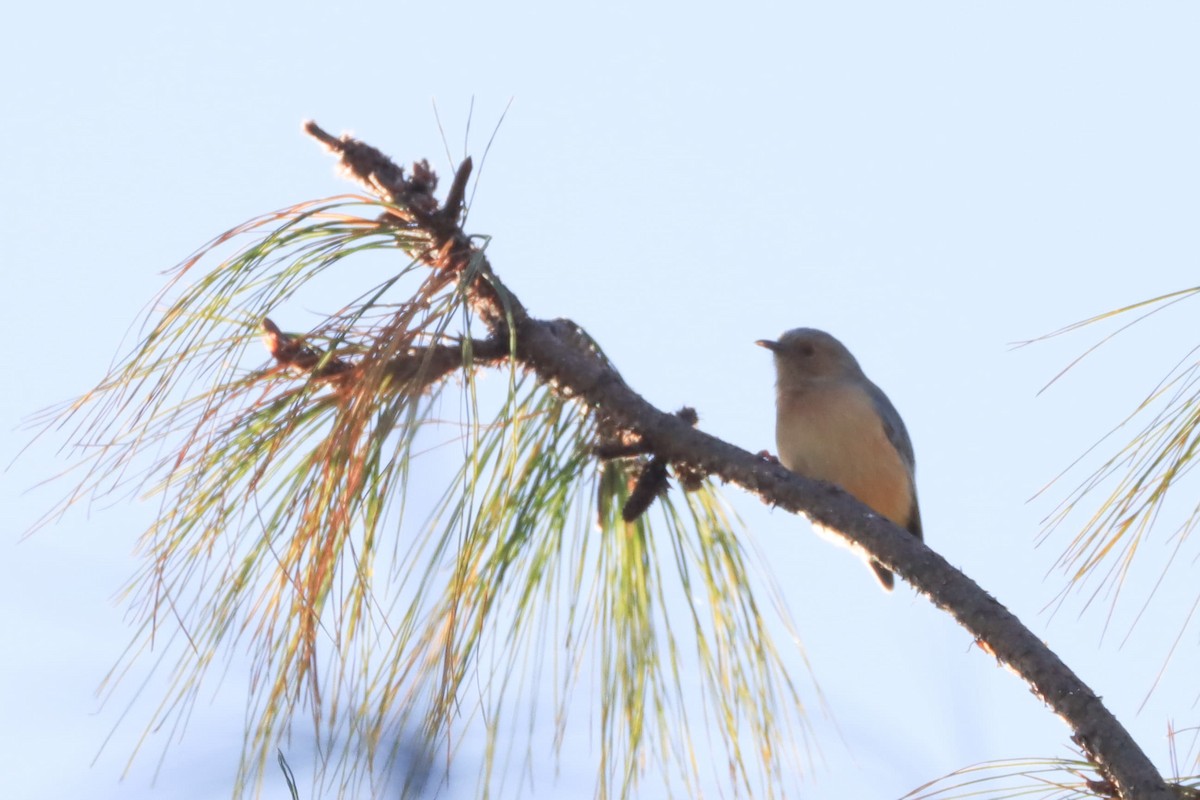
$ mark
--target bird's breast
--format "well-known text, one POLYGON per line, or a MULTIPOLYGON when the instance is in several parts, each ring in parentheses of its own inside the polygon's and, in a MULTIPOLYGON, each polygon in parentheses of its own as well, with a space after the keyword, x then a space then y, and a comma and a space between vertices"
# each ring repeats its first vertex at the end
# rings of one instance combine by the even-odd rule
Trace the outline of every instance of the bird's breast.
POLYGON ((780 460, 789 469, 805 476, 838 484, 872 509, 899 525, 906 526, 913 511, 914 497, 911 468, 892 445, 871 399, 864 391, 852 385, 835 384, 804 389, 780 391, 778 396, 776 437, 780 460))

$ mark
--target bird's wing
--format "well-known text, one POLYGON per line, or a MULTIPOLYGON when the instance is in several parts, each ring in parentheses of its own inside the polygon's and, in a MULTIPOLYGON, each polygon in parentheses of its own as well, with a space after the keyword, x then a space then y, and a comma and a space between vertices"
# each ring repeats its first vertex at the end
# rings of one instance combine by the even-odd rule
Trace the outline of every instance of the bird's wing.
POLYGON ((902 419, 884 392, 872 383, 868 383, 869 394, 891 444, 903 458, 911 470, 915 472, 915 458, 912 444, 902 419))
POLYGON ((904 527, 917 538, 923 538, 923 530, 919 507, 915 497, 915 457, 912 443, 902 419, 884 392, 872 383, 869 383, 869 393, 889 441, 904 460, 909 469, 914 499, 910 518, 904 527))

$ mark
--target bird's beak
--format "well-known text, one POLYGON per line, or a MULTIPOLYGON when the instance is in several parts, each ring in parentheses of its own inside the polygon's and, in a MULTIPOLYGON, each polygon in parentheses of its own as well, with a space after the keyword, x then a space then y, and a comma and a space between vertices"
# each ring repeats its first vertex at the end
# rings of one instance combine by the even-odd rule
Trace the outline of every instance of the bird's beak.
POLYGON ((767 340, 757 340, 755 343, 758 345, 774 352, 778 350, 778 342, 771 340, 767 340))

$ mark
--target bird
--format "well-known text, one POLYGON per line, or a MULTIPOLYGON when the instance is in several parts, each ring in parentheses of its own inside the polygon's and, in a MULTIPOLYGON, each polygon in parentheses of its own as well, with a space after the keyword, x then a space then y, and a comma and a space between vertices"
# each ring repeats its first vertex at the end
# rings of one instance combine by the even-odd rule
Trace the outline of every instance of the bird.
MULTIPOLYGON (((923 531, 916 491, 914 450, 904 422, 885 393, 868 378, 849 349, 830 333, 813 328, 793 328, 776 340, 759 340, 755 343, 773 352, 777 377, 776 418, 776 442, 780 463, 794 473, 838 485, 880 515, 923 540, 923 531)), ((891 570, 872 558, 870 564, 884 589, 891 591, 895 582, 891 570)))

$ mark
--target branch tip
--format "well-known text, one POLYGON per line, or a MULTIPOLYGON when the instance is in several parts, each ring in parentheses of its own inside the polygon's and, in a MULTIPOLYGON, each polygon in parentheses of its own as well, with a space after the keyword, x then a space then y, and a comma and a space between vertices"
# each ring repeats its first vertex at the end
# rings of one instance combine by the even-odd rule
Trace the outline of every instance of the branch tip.
POLYGON ((465 199, 466 186, 473 168, 473 161, 469 155, 460 165, 455 175, 440 214, 450 220, 457 220, 465 199))
POLYGON ((325 131, 313 120, 306 120, 303 124, 303 129, 305 133, 319 141, 331 150, 339 151, 343 149, 342 144, 342 140, 333 136, 325 131))

